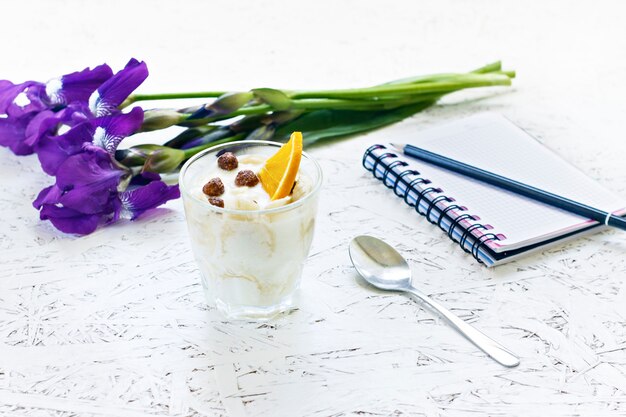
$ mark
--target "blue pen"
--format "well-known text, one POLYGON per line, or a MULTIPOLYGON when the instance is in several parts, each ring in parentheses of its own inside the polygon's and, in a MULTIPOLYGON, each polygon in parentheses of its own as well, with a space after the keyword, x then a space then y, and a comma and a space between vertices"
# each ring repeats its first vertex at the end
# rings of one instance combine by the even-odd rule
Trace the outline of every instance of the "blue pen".
POLYGON ((449 158, 409 144, 391 144, 398 150, 406 155, 484 182, 529 198, 595 221, 624 230, 626 230, 626 219, 613 214, 531 186, 449 158))

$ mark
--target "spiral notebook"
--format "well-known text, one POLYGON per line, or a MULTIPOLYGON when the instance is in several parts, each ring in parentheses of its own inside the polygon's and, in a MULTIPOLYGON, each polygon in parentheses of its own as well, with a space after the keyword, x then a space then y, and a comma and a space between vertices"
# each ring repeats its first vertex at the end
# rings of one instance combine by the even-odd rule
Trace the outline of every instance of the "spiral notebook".
MULTIPOLYGON (((556 242, 605 227, 593 221, 438 167, 403 155, 388 144, 377 144, 368 148, 363 158, 364 167, 430 222, 438 226, 478 261, 488 266, 500 264, 556 242)), ((412 144, 451 158, 622 216, 626 213, 626 200, 609 191, 555 154, 526 132, 501 115, 488 113, 474 116, 416 133, 410 137, 395 137, 392 142, 412 144)))

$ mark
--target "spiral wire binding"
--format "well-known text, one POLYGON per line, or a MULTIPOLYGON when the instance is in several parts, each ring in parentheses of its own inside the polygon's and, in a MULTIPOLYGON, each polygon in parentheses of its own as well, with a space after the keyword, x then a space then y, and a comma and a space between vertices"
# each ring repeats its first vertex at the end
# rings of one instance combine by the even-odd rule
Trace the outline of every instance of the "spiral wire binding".
POLYGON ((477 238, 472 245, 471 249, 471 253, 474 258, 478 259, 478 255, 480 247, 480 245, 484 242, 491 240, 500 240, 500 238, 496 235, 492 233, 487 233, 489 234, 484 234, 477 238))
POLYGON ((472 252, 464 247, 467 242, 467 240, 471 235, 474 230, 487 230, 487 227, 485 225, 478 223, 474 224, 473 224, 466 228, 461 237, 459 241, 459 243, 463 250, 468 253, 472 252))
POLYGON ((437 222, 437 226, 441 228, 442 228, 442 221, 447 214, 448 214, 448 212, 455 209, 459 211, 463 211, 467 209, 466 208, 458 205, 457 204, 454 204, 447 206, 441 213, 437 222))
POLYGON ((437 204, 442 201, 450 202, 454 201, 454 200, 444 195, 441 195, 436 197, 431 201, 428 209, 425 214, 426 219, 432 224, 440 224, 439 219, 440 220, 443 214, 443 210, 438 207, 437 208, 437 204), (430 218, 431 213, 435 207, 440 211, 439 217, 432 220, 430 218))
MULTIPOLYGON (((437 206, 442 202, 454 202, 454 199, 443 194, 443 190, 437 187, 428 187, 420 191, 415 186, 419 184, 431 184, 430 179, 419 177, 420 173, 413 169, 406 169, 398 173, 393 169, 409 166, 407 162, 400 160, 395 160, 390 163, 383 163, 383 160, 395 158, 399 156, 392 152, 383 152, 376 156, 373 151, 387 149, 384 145, 376 144, 367 149, 362 160, 362 164, 366 170, 371 171, 375 178, 382 181, 387 188, 392 189, 397 196, 402 198, 407 205, 414 207, 415 211, 426 218, 431 223, 436 225, 444 231, 452 241, 456 241, 454 234, 457 227, 462 227, 460 223, 464 221, 479 221, 478 217, 464 212, 453 219, 449 214, 452 210, 467 211, 467 208, 454 204, 449 205, 444 208, 437 206), (411 191, 416 194, 415 204, 409 201, 411 191), (447 215, 451 222, 447 228, 442 222, 447 215), (377 169, 382 164, 385 168, 383 172, 379 177, 377 169), (370 157, 373 161, 373 167, 368 167, 366 163, 370 157), (398 187, 402 182, 405 186, 405 192, 399 191, 398 187), (420 212, 420 206, 423 202, 427 204, 424 212, 420 212), (425 197, 429 194, 440 194, 430 200, 425 197), (412 176, 416 177, 409 181, 406 176, 412 176)), ((475 230, 488 230, 492 227, 479 223, 474 223, 465 228, 457 242, 464 251, 471 254, 479 263, 484 263, 479 257, 480 250, 488 241, 499 240, 503 238, 493 233, 488 233, 478 236, 472 235, 475 230), (470 246, 469 239, 471 235, 473 241, 470 246)))
POLYGON ((386 181, 389 175, 389 174, 395 167, 400 166, 406 166, 409 164, 405 162, 400 160, 395 160, 390 164, 388 165, 383 174, 384 182, 383 180, 384 185, 388 188, 395 188, 396 184, 390 185, 386 181))
MULTIPOLYGON (((415 203, 415 208, 416 212, 420 214, 425 215, 428 210, 429 206, 423 214, 419 210, 422 201, 423 201, 427 204, 430 202, 424 197, 428 194, 435 193, 440 193, 444 191, 437 187, 429 187, 421 191, 417 191, 418 197, 415 203)), ((408 188, 407 190, 407 195, 408 193, 408 188)))
POLYGON ((454 232, 457 226, 459 226, 460 222, 464 220, 469 221, 477 221, 478 219, 474 216, 466 213, 456 217, 452 222, 447 232, 449 239, 453 239, 454 232))
POLYGON ((398 175, 396 175, 396 179, 393 186, 393 190, 395 194, 399 197, 402 197, 403 195, 402 193, 398 193, 397 188, 397 187, 400 183, 402 178, 407 175, 412 175, 416 176, 420 174, 419 172, 415 170, 408 169, 403 171, 398 175))
POLYGON ((415 203, 411 203, 408 199, 410 195, 409 191, 411 190, 415 190, 417 194, 417 192, 414 186, 420 183, 424 184, 428 184, 429 180, 422 178, 418 177, 411 181, 406 189, 404 193, 405 194, 400 196, 403 197, 405 203, 411 207, 413 207, 417 205, 415 203))

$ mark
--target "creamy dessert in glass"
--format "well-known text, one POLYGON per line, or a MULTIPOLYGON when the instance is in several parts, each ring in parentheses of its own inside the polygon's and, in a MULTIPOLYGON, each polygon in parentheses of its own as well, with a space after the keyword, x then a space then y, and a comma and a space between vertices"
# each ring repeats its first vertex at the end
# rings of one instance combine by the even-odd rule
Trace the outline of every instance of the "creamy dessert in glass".
POLYGON ((303 264, 307 257, 313 237, 318 198, 322 180, 321 170, 317 162, 301 150, 301 135, 299 165, 293 158, 284 163, 278 154, 279 149, 284 157, 292 140, 286 146, 276 142, 255 141, 243 141, 224 144, 210 148, 192 157, 182 168, 179 180, 192 247, 200 271, 207 300, 230 318, 266 319, 292 308, 301 279, 303 264), (285 175, 280 176, 282 167, 285 175))

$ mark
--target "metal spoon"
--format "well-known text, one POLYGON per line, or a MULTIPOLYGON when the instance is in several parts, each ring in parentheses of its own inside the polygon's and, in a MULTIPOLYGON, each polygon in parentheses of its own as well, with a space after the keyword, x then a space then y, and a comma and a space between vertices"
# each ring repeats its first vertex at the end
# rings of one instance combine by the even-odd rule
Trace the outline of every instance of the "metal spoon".
POLYGON ((350 243, 349 252, 352 263, 360 275, 370 284, 380 289, 386 290, 407 292, 413 295, 442 316, 457 330, 465 337, 498 363, 508 367, 514 367, 520 364, 519 359, 511 352, 464 321, 411 285, 411 271, 407 262, 395 249, 383 241, 375 237, 362 235, 354 238, 350 243))

